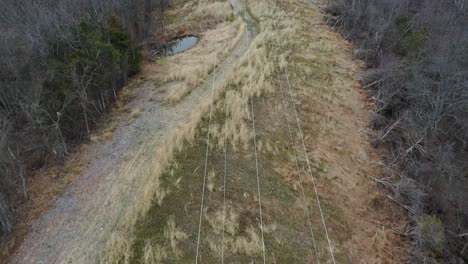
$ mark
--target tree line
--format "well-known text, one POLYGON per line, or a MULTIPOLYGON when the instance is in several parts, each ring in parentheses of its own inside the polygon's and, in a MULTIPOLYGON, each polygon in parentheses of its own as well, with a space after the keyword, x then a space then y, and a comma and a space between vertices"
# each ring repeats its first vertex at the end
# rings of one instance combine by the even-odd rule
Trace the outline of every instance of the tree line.
POLYGON ((3 0, 0 12, 0 208, 0 237, 10 233, 14 225, 14 215, 8 200, 12 193, 19 192, 27 199, 26 177, 34 170, 43 166, 49 160, 63 162, 68 154, 81 142, 88 139, 90 131, 101 115, 108 110, 117 97, 117 92, 127 81, 130 76, 138 72, 143 59, 141 43, 149 41, 155 42, 162 30, 165 8, 170 4, 170 0, 45 0, 39 1, 17 0, 3 0))
POLYGON ((328 23, 338 28, 344 36, 355 44, 355 58, 365 60, 369 69, 363 73, 366 88, 376 105, 372 126, 378 131, 374 141, 376 146, 384 146, 389 150, 387 168, 395 177, 379 181, 394 191, 393 198, 408 211, 411 221, 411 226, 405 235, 409 235, 413 244, 410 256, 410 263, 465 263, 468 259, 468 176, 468 63, 468 11, 465 0, 334 0, 326 8, 328 23))

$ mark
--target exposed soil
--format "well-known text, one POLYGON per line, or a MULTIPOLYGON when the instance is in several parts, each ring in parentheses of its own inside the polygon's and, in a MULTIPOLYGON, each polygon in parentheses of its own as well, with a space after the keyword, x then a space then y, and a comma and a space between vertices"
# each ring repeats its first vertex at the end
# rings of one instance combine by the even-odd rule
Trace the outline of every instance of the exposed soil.
MULTIPOLYGON (((111 139, 105 142, 98 142, 87 147, 80 156, 83 158, 82 163, 88 164, 81 175, 70 185, 65 193, 56 201, 55 206, 32 223, 31 230, 11 259, 9 263, 65 263, 69 260, 80 263, 93 263, 102 248, 107 236, 123 213, 125 206, 131 206, 132 202, 138 191, 138 186, 129 186, 136 180, 126 178, 126 174, 117 172, 125 169, 145 146, 141 144, 151 138, 152 144, 158 144, 174 131, 178 125, 188 122, 190 114, 203 98, 209 96, 212 80, 212 76, 175 106, 162 104, 164 96, 163 91, 172 85, 172 82, 160 87, 155 81, 146 81, 145 77, 148 73, 157 74, 157 69, 152 65, 147 65, 140 77, 129 84, 130 89, 134 89, 133 99, 124 111, 129 111, 131 115, 123 118, 117 117, 113 124, 116 128, 111 139)), ((232 63, 240 57, 247 49, 256 34, 253 27, 243 36, 230 55, 218 65, 218 79, 229 72, 232 63)), ((208 32, 200 38, 213 38, 217 32, 208 32)), ((233 6, 238 7, 239 0, 232 0, 233 6)), ((203 49, 201 45, 191 50, 203 49)), ((185 53, 179 56, 182 61, 185 53)))
MULTIPOLYGON (((277 1, 278 5, 295 16, 303 17, 302 23, 310 23, 311 27, 300 36, 310 43, 311 48, 302 50, 300 56, 292 56, 291 77, 300 75, 301 65, 325 61, 327 66, 318 65, 316 73, 310 73, 324 82, 291 80, 305 138, 305 143, 317 177, 317 185, 324 208, 338 263, 404 263, 408 242, 397 233, 405 226, 405 214, 381 194, 371 178, 381 178, 385 173, 379 164, 380 156, 370 145, 367 131, 372 105, 361 88, 358 73, 362 68, 361 64, 352 60, 352 47, 341 36, 324 25, 318 5, 311 6, 308 2, 277 1), (333 87, 330 91, 322 91, 326 85, 333 87)), ((52 208, 34 221, 28 234, 9 263, 94 263, 100 255, 105 243, 128 207, 134 206, 138 192, 147 182, 136 173, 129 173, 148 147, 157 148, 182 124, 189 122, 189 116, 210 94, 212 85, 219 86, 231 71, 233 66, 250 47, 257 35, 256 24, 247 12, 241 0, 229 0, 236 14, 243 17, 248 28, 231 53, 216 67, 216 79, 212 74, 176 104, 164 104, 165 93, 177 84, 172 82, 161 85, 160 81, 167 73, 161 62, 147 64, 140 75, 120 94, 130 102, 109 116, 110 125, 93 138, 95 142, 81 150, 75 163, 83 165, 70 178, 71 183, 52 208)), ((269 263, 314 263, 316 258, 305 222, 297 175, 288 141, 285 117, 281 107, 280 93, 276 91, 256 99, 256 110, 259 138, 263 147, 259 155, 265 206, 266 240, 269 263)), ((137 226, 133 262, 139 262, 145 242, 148 237, 163 245, 163 227, 172 219, 189 238, 181 243, 182 257, 168 260, 185 263, 193 260, 199 204, 200 178, 204 156, 204 140, 207 132, 203 129, 192 145, 176 159, 180 166, 167 180, 174 181, 181 175, 181 185, 167 196, 163 205, 155 204, 137 226)), ((246 248, 227 255, 227 261, 248 262, 261 260, 255 238, 249 228, 258 225, 255 173, 252 161, 252 148, 230 152, 229 163, 230 190, 228 196, 230 209, 239 213, 239 234, 230 239, 245 238, 246 248), (242 254, 250 248, 252 253, 242 254)), ((220 177, 224 161, 222 152, 214 150, 210 155, 210 169, 217 172, 213 179, 206 209, 210 223, 203 223, 207 230, 202 242, 205 262, 216 263, 219 257, 215 243, 219 238, 213 219, 221 207, 220 177)), ((300 161, 309 206, 312 210, 322 263, 328 263, 329 255, 313 197, 312 184, 305 167, 305 161, 302 157, 300 161)), ((201 42, 187 52, 173 56, 172 60, 182 63, 207 45, 213 45, 222 34, 222 25, 199 34, 201 42)), ((281 70, 272 82, 277 87, 286 88, 288 84, 281 70)), ((293 127, 295 121, 291 107, 288 103, 287 119, 293 127)), ((299 136, 294 129, 294 141, 301 154, 299 136)), ((213 119, 221 120, 223 116, 218 113, 213 119)))

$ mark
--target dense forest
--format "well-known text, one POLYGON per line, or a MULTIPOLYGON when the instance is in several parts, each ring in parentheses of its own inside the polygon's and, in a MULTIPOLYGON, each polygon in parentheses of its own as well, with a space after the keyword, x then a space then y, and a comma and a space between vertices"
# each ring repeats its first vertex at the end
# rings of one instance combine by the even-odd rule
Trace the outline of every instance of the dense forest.
POLYGON ((367 63, 368 70, 363 74, 366 89, 377 106, 371 126, 378 132, 374 140, 376 146, 385 147, 389 153, 386 166, 390 176, 377 182, 388 187, 392 193, 390 197, 408 211, 411 225, 403 234, 409 236, 413 244, 409 263, 465 263, 468 258, 468 143, 468 8, 463 0, 333 0, 327 5, 328 23, 340 30, 345 37, 353 42, 356 49, 355 56, 367 63))
POLYGON ((88 139, 90 131, 100 115, 108 110, 117 97, 117 91, 127 82, 128 77, 138 72, 143 59, 141 43, 154 43, 163 29, 164 10, 170 4, 170 0, 45 0, 37 1, 15 0, 3 0, 0 15, 0 205, 0 237, 10 233, 15 221, 9 198, 12 193, 19 192, 27 199, 26 177, 35 169, 42 167, 47 162, 64 162, 65 158, 81 142, 88 139))

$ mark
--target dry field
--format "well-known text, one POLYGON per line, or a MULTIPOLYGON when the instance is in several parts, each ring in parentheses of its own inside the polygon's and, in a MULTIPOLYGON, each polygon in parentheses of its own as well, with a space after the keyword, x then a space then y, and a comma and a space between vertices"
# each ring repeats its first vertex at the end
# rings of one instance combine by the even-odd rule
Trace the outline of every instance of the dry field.
MULTIPOLYGON (((134 136, 138 140, 123 160, 106 160, 114 169, 96 171, 94 178, 87 177, 76 180, 54 209, 41 219, 10 262, 15 263, 187 263, 205 263, 404 263, 408 242, 397 234, 405 223, 404 212, 386 200, 373 183, 372 177, 378 178, 384 175, 378 154, 368 143, 368 120, 372 107, 361 87, 358 75, 363 65, 358 61, 352 61, 352 46, 324 24, 319 2, 312 3, 308 0, 234 0, 228 1, 188 0, 178 1, 170 13, 169 31, 200 35, 200 43, 186 52, 147 64, 138 79, 124 92, 130 99, 126 117, 132 120, 123 122, 111 133, 104 129, 96 139, 97 144, 117 144, 134 136), (59 210, 73 200, 71 211, 59 210), (88 189, 79 190, 84 181, 88 189), (67 221, 77 216, 72 226, 67 221)), ((103 167, 98 160, 90 165, 103 167)))
MULTIPOLYGON (((360 88, 357 74, 361 68, 360 63, 351 60, 351 47, 339 35, 323 25, 322 16, 317 7, 301 1, 246 1, 247 9, 256 20, 258 34, 248 49, 227 75, 220 77, 212 84, 213 97, 207 96, 189 125, 181 127, 163 153, 172 155, 157 164, 168 164, 154 172, 154 181, 141 201, 144 209, 130 223, 109 248, 107 262, 123 261, 134 263, 185 263, 194 261, 197 255, 199 263, 248 263, 252 262, 295 263, 396 263, 404 261, 406 244, 394 231, 404 225, 403 213, 385 200, 373 185, 372 178, 382 176, 378 156, 368 143, 366 131, 370 105, 360 88), (310 160, 311 172, 306 164, 310 160)), ((169 76, 170 81, 178 80, 186 87, 196 87, 198 82, 187 81, 205 77, 190 66, 182 66, 177 74, 184 77, 169 76)), ((168 94, 169 102, 174 105, 192 88, 182 89, 177 88, 180 92, 168 94)), ((211 72, 222 54, 213 51, 204 61, 211 65, 206 72, 211 72)))

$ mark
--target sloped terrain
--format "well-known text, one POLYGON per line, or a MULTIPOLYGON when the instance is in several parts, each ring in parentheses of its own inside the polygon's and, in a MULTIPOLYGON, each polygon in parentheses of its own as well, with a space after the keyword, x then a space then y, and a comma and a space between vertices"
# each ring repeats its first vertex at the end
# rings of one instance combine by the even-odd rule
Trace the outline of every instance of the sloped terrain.
MULTIPOLYGON (((352 60, 350 45, 323 23, 318 3, 312 4, 308 1, 250 1, 230 0, 233 10, 223 1, 187 1, 176 4, 174 17, 197 10, 213 10, 201 16, 214 18, 210 29, 204 32, 197 46, 186 52, 146 66, 135 89, 132 108, 139 109, 132 124, 120 125, 109 142, 96 145, 90 153, 90 164, 83 176, 78 178, 53 209, 37 221, 31 233, 13 258, 11 263, 91 263, 99 261, 109 263, 184 263, 197 261, 201 263, 319 263, 404 263, 407 242, 396 233, 405 224, 403 212, 385 199, 374 185, 372 177, 379 178, 383 174, 378 155, 369 145, 366 132, 371 105, 362 91, 357 73, 362 69, 360 63, 352 60), (234 12, 239 19, 231 17, 228 12, 234 12)), ((190 24, 190 18, 174 22, 174 28, 190 24)))

